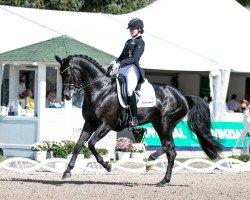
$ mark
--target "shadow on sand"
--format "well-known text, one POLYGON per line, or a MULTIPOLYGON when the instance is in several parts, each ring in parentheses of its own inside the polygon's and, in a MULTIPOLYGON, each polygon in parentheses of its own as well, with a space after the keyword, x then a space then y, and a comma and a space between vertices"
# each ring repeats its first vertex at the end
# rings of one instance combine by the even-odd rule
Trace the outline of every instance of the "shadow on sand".
MULTIPOLYGON (((157 187, 156 183, 152 184, 144 183, 126 182, 119 182, 101 181, 85 181, 67 180, 48 180, 34 179, 26 178, 28 179, 20 178, 11 178, 13 179, 5 180, 0 180, 0 182, 7 181, 5 182, 9 181, 25 183, 36 183, 49 185, 53 185, 60 186, 65 184, 82 185, 105 185, 120 186, 131 187, 140 186, 144 186, 157 187)), ((190 187, 189 185, 171 184, 165 184, 164 186, 170 187, 168 186, 175 187, 190 187)))

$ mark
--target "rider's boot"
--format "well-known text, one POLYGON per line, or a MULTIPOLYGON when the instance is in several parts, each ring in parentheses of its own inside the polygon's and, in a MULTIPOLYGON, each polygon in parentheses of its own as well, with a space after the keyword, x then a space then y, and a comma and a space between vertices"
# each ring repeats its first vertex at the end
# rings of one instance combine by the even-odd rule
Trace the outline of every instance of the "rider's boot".
POLYGON ((136 127, 138 125, 138 121, 136 117, 137 113, 137 105, 135 93, 133 92, 132 96, 129 96, 128 99, 129 109, 130 107, 131 120, 129 124, 130 127, 136 127))

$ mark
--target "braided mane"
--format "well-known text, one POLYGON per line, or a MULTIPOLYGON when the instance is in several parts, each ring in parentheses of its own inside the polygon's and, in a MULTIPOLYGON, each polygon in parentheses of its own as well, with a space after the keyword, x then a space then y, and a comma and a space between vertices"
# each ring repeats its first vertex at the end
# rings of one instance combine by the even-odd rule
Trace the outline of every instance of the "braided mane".
POLYGON ((99 69, 104 73, 107 71, 101 66, 103 65, 100 65, 97 61, 90 57, 89 56, 80 54, 81 55, 68 56, 68 58, 69 60, 74 57, 80 58, 84 59, 88 61, 97 67, 99 68, 97 69, 99 69))

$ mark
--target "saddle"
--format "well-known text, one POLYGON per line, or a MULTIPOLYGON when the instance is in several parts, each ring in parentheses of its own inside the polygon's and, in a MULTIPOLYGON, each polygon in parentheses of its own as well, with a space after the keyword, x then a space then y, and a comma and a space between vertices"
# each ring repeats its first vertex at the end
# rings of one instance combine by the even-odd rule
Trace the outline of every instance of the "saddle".
MULTIPOLYGON (((144 82, 138 86, 137 86, 135 91, 137 102, 137 108, 148 107, 155 107, 156 105, 156 97, 154 89, 152 85, 145 79, 144 78, 144 82)), ((128 109, 128 96, 126 88, 126 80, 124 76, 120 74, 119 74, 116 79, 117 85, 117 89, 118 99, 121 106, 126 109, 127 107, 128 109)))
MULTIPOLYGON (((128 102, 128 97, 126 85, 126 81, 125 77, 121 74, 119 74, 116 79, 117 85, 117 92, 120 105, 124 108, 121 115, 119 123, 121 127, 125 128, 129 126, 129 118, 130 118, 128 102)), ((136 94, 137 108, 146 107, 154 107, 156 104, 156 99, 155 92, 152 85, 145 79, 143 83, 136 87, 135 94, 136 94)))

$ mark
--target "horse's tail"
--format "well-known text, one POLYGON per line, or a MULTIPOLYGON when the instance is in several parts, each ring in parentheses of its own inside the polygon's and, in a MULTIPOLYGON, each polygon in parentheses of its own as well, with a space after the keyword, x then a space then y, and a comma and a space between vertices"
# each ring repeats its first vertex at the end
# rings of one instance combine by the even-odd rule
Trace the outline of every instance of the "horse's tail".
POLYGON ((220 153, 223 149, 223 146, 212 136, 211 131, 211 123, 210 112, 209 108, 207 104, 202 98, 195 96, 186 96, 189 108, 189 112, 187 118, 188 127, 189 127, 192 132, 196 134, 197 137, 202 149, 205 153, 210 159, 214 159, 218 158, 220 153))

